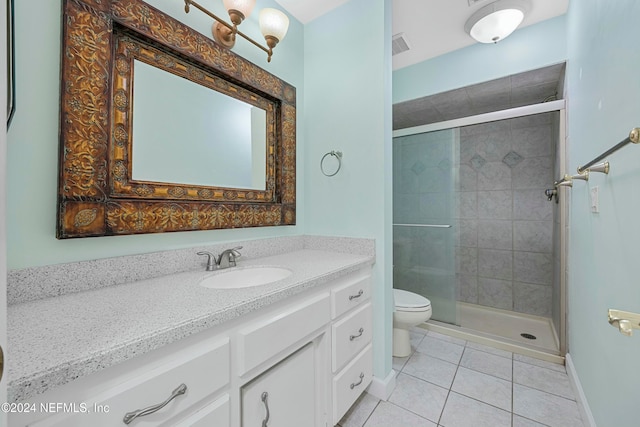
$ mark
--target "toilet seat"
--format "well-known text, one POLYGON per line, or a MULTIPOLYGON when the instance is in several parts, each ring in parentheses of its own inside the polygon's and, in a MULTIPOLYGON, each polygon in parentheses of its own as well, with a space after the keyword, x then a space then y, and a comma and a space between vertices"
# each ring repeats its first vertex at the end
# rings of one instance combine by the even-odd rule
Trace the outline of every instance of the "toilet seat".
POLYGON ((420 295, 414 293, 399 289, 394 289, 394 297, 395 307, 396 311, 412 312, 416 312, 425 311, 430 309, 431 303, 428 299, 420 295))

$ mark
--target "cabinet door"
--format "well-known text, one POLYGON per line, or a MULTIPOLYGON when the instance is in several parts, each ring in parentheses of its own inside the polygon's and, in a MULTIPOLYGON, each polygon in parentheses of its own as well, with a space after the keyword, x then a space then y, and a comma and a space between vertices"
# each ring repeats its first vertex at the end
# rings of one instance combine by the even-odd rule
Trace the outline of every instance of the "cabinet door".
POLYGON ((258 377, 242 388, 242 427, 292 427, 311 426, 315 425, 316 380, 315 375, 316 370, 314 361, 315 357, 313 344, 310 343, 258 377))

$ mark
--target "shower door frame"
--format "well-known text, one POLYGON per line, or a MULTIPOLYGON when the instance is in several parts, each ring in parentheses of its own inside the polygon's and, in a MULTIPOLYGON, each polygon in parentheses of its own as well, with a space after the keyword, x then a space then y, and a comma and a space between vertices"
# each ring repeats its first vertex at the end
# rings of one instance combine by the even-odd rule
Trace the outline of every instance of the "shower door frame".
MULTIPOLYGON (((559 163, 563 171, 567 171, 566 144, 566 104, 564 99, 503 110, 471 116, 435 123, 397 130, 393 131, 393 138, 454 128, 544 113, 558 111, 559 115, 558 135, 559 155, 559 163)), ((568 204, 566 199, 568 195, 566 188, 562 186, 559 190, 559 201, 558 205, 560 220, 559 248, 560 252, 560 293, 559 297, 560 313, 560 330, 558 331, 559 351, 561 358, 567 353, 566 336, 566 320, 567 302, 566 298, 567 268, 567 232, 568 204)))

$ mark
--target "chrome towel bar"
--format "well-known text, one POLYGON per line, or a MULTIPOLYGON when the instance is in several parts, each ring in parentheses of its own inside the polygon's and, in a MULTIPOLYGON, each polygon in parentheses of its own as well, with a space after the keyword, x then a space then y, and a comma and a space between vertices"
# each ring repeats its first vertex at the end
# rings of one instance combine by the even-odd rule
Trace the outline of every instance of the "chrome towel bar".
MULTIPOLYGON (((609 155, 615 152, 621 148, 631 143, 638 144, 640 141, 640 128, 635 128, 630 131, 629 136, 611 148, 595 158, 593 160, 582 166, 578 167, 577 171, 580 175, 587 170, 592 166, 604 159, 609 155)), ((608 172, 608 166, 607 169, 608 172)))
POLYGON ((554 188, 545 190, 545 194, 550 202, 555 198, 556 204, 558 201, 558 187, 564 186, 569 187, 573 187, 573 180, 579 180, 588 181, 590 172, 595 172, 608 174, 610 170, 610 165, 608 161, 601 161, 605 158, 630 143, 636 144, 640 143, 640 128, 633 128, 630 132, 628 137, 623 140, 603 153, 584 165, 577 168, 578 175, 571 175, 565 174, 563 178, 554 182, 554 188))
POLYGON ((559 180, 554 182, 554 188, 545 190, 545 194, 549 201, 551 201, 555 198, 556 204, 558 201, 558 187, 564 186, 572 188, 574 180, 578 180, 589 181, 589 169, 584 172, 576 175, 571 175, 565 174, 563 178, 559 180))
POLYGON ((567 175, 564 176, 564 177, 554 183, 554 188, 560 187, 563 186, 572 187, 573 185, 573 180, 571 176, 567 175))

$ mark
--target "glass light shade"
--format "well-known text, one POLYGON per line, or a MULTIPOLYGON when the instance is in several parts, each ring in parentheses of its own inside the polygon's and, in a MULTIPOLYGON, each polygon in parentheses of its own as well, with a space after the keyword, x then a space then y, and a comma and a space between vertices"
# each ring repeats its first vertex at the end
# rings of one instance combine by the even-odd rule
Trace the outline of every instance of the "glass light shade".
POLYGON ((470 30, 470 35, 479 42, 484 43, 495 43, 505 38, 509 35, 520 25, 524 18, 524 12, 518 9, 502 9, 494 12, 484 17, 474 24, 470 30))
POLYGON ((281 41, 283 40, 287 32, 289 24, 289 18, 282 12, 276 9, 268 8, 260 10, 259 23, 262 34, 266 37, 273 37, 281 41))
POLYGON ((251 13, 256 3, 256 0, 223 0, 223 3, 227 11, 232 10, 236 10, 243 14, 246 19, 251 13))

